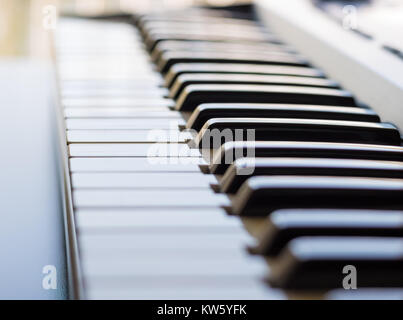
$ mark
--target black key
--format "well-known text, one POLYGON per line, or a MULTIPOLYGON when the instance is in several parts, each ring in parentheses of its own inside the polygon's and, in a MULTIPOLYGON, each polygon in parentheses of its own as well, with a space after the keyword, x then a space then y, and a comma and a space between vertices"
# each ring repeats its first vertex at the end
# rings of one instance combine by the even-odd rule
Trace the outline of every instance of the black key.
POLYGON ((220 191, 227 193, 236 193, 243 183, 251 176, 263 176, 280 175, 335 176, 366 177, 393 178, 403 179, 403 162, 371 160, 337 159, 297 158, 274 158, 242 158, 235 161, 226 171, 220 182, 220 191))
POLYGON ((187 51, 210 52, 222 52, 251 53, 256 54, 256 52, 263 53, 281 53, 290 55, 294 53, 292 49, 284 45, 268 43, 245 43, 219 42, 199 41, 167 40, 165 41, 160 41, 155 47, 151 55, 153 60, 156 61, 159 59, 163 52, 170 51, 187 51))
POLYGON ((182 23, 169 23, 164 26, 152 26, 152 24, 146 24, 142 29, 142 33, 144 34, 146 41, 149 39, 155 39, 155 36, 163 35, 176 37, 178 35, 186 37, 188 36, 193 37, 193 36, 202 37, 214 37, 213 39, 218 36, 224 40, 224 41, 228 39, 231 41, 236 40, 242 41, 244 40, 249 41, 262 42, 276 40, 274 35, 255 27, 236 26, 225 24, 219 24, 220 27, 216 27, 217 24, 208 25, 207 23, 203 24, 189 23, 184 24, 182 23))
POLYGON ((253 35, 249 33, 239 34, 235 33, 221 34, 218 33, 216 34, 205 32, 206 33, 200 32, 199 33, 193 32, 186 32, 186 30, 181 30, 181 32, 175 33, 166 30, 158 33, 154 31, 150 33, 148 33, 144 40, 147 48, 151 53, 156 45, 161 41, 171 40, 192 41, 199 41, 222 42, 234 42, 257 43, 273 43, 277 44, 282 43, 274 37, 267 34, 257 34, 253 35))
POLYGON ((214 118, 207 121, 193 141, 194 145, 202 149, 215 149, 221 147, 223 140, 227 141, 234 140, 248 140, 248 130, 254 130, 254 141, 300 141, 333 142, 390 145, 400 146, 401 142, 400 133, 392 124, 386 123, 379 123, 348 121, 332 120, 303 119, 275 118, 214 118))
POLYGON ((355 266, 357 273, 357 287, 403 287, 403 238, 359 237, 302 237, 292 240, 286 248, 275 261, 271 267, 269 281, 273 286, 291 289, 310 289, 343 288, 343 279, 347 276, 343 272, 344 266, 355 266))
POLYGON ((274 65, 299 66, 309 66, 307 61, 292 55, 276 54, 277 53, 267 54, 258 54, 260 53, 251 54, 219 52, 202 52, 180 51, 169 51, 162 54, 158 62, 158 68, 164 75, 174 64, 183 63, 220 63, 243 64, 274 65))
POLYGON ((195 74, 190 73, 179 75, 171 88, 170 95, 171 98, 176 99, 186 86, 194 84, 239 84, 262 85, 282 85, 303 86, 314 87, 333 88, 337 88, 340 86, 335 82, 327 79, 321 78, 290 76, 259 75, 241 74, 228 74, 206 73, 197 73, 195 74))
POLYGON ((244 19, 239 19, 222 15, 223 11, 211 10, 203 10, 197 9, 197 13, 193 10, 184 12, 182 9, 180 12, 165 12, 162 14, 151 14, 140 16, 137 21, 137 23, 141 29, 149 23, 160 22, 171 23, 169 22, 178 23, 216 23, 232 25, 239 26, 247 26, 254 27, 257 25, 256 22, 244 19))
POLYGON ((232 212, 237 215, 246 216, 266 216, 277 209, 290 208, 313 208, 346 209, 403 209, 403 179, 341 177, 327 176, 329 177, 307 176, 256 176, 248 179, 241 187, 234 197, 232 204, 232 212))
POLYGON ((403 211, 360 210, 331 210, 319 209, 315 210, 309 209, 295 209, 291 210, 280 210, 273 212, 266 222, 265 228, 263 232, 259 237, 259 242, 257 246, 249 249, 251 252, 269 256, 275 256, 294 238, 306 236, 353 236, 376 237, 403 237, 403 211))
POLYGON ((344 90, 321 88, 271 85, 273 86, 263 85, 231 85, 219 84, 215 85, 201 84, 196 85, 188 85, 182 92, 177 101, 176 109, 182 111, 192 111, 199 105, 203 103, 283 103, 306 104, 352 106, 356 106, 354 99, 350 93, 344 90))
POLYGON ((160 21, 155 21, 153 22, 149 22, 143 25, 141 29, 142 34, 146 36, 151 33, 178 33, 205 34, 209 35, 213 34, 228 35, 250 35, 254 38, 262 35, 268 35, 273 36, 268 30, 262 28, 257 25, 239 25, 226 23, 212 22, 196 22, 160 21))
POLYGON ((165 85, 170 88, 179 75, 189 73, 212 73, 235 74, 250 74, 273 75, 285 75, 305 77, 324 77, 323 72, 317 69, 308 67, 297 67, 269 65, 245 64, 217 63, 180 63, 172 66, 169 70, 165 77, 165 85))
POLYGON ((206 122, 213 118, 245 118, 249 117, 262 118, 283 118, 306 119, 346 120, 349 121, 380 122, 379 116, 372 110, 363 108, 351 107, 328 106, 316 105, 282 104, 222 104, 203 104, 198 106, 192 114, 187 123, 186 128, 199 131, 206 122))
POLYGON ((234 160, 245 157, 254 157, 258 158, 267 157, 288 157, 311 158, 357 159, 397 161, 403 161, 403 148, 401 147, 378 145, 337 143, 307 142, 298 142, 290 141, 286 142, 270 141, 261 142, 257 141, 235 141, 225 143, 214 155, 210 168, 210 172, 217 174, 223 174, 234 160))

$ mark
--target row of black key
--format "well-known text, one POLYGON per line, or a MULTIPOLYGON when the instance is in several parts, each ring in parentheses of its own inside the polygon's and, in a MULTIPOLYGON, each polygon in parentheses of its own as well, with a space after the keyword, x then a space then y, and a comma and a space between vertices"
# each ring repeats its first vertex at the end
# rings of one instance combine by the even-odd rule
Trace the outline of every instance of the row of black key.
POLYGON ((204 17, 173 14, 168 16, 144 16, 139 19, 138 24, 154 62, 165 77, 165 84, 170 91, 170 97, 177 100, 175 109, 181 111, 188 120, 185 129, 196 131, 191 144, 202 149, 218 147, 209 167, 201 168, 207 173, 216 174, 220 185, 213 186, 216 191, 227 193, 233 201, 229 213, 247 217, 267 217, 257 247, 250 248, 250 252, 272 257, 273 265, 269 279, 272 285, 287 288, 328 288, 341 286, 340 273, 344 265, 352 264, 360 269, 360 286, 389 287, 403 286, 403 211, 403 187, 403 152, 399 130, 391 124, 382 122, 374 111, 358 103, 350 93, 340 88, 339 84, 326 78, 322 72, 310 66, 309 62, 252 21, 217 17, 204 17), (254 141, 221 141, 214 146, 214 128, 219 132, 254 129, 254 141))

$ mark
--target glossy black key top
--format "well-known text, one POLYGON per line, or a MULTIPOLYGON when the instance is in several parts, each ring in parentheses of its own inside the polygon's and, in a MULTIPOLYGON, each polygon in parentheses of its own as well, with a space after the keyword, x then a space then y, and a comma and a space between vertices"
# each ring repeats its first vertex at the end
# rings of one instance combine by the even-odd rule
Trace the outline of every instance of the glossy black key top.
POLYGON ((195 23, 216 23, 232 25, 241 26, 249 26, 253 27, 257 25, 256 22, 244 19, 240 19, 232 17, 225 15, 222 11, 212 10, 206 10, 196 9, 192 8, 192 9, 185 12, 182 10, 179 12, 169 12, 167 11, 162 14, 149 14, 138 17, 137 21, 137 25, 141 28, 146 25, 150 22, 163 22, 170 23, 168 22, 195 23))
POLYGON ((323 72, 317 69, 309 67, 294 67, 288 66, 268 65, 246 64, 216 63, 178 63, 171 67, 165 77, 165 85, 170 88, 179 75, 189 73, 211 73, 234 74, 249 74, 272 75, 285 75, 305 77, 324 77, 323 72))
POLYGON ((264 232, 259 237, 258 246, 250 248, 251 252, 269 256, 275 256, 294 238, 306 236, 353 236, 376 237, 403 237, 403 211, 361 210, 351 210, 301 209, 294 209, 290 210, 280 210, 273 212, 266 221, 264 232))
POLYGON ((353 266, 357 273, 357 287, 403 287, 403 238, 361 237, 302 237, 292 240, 271 266, 269 281, 273 286, 291 289, 310 289, 343 288, 343 280, 347 275, 342 271, 347 266, 353 266))
POLYGON ((237 215, 246 216, 266 216, 279 209, 288 208, 313 208, 346 209, 394 209, 399 210, 403 209, 403 179, 341 177, 327 176, 329 177, 307 176, 256 176, 248 179, 241 187, 234 197, 232 204, 232 212, 237 215))
POLYGON ((165 41, 160 41, 155 47, 151 54, 152 59, 156 61, 159 59, 163 52, 170 51, 178 51, 221 52, 226 52, 251 53, 255 54, 256 52, 263 53, 281 53, 289 55, 294 53, 292 49, 284 45, 268 43, 241 43, 223 42, 195 41, 167 40, 165 41))
POLYGON ((209 25, 207 24, 186 23, 174 23, 176 22, 158 26, 150 24, 145 25, 141 32, 145 35, 145 39, 156 39, 155 37, 160 35, 167 36, 181 36, 185 36, 209 37, 211 36, 216 37, 218 36, 225 40, 229 39, 229 40, 265 42, 266 41, 277 40, 273 34, 259 28, 248 26, 244 27, 240 26, 224 24, 215 24, 209 25))
POLYGON ((267 141, 263 142, 255 141, 235 141, 223 144, 220 149, 215 152, 210 168, 210 172, 217 174, 223 174, 234 160, 245 157, 254 157, 258 158, 267 157, 288 157, 311 158, 356 159, 398 161, 403 162, 403 147, 377 145, 337 143, 310 142, 278 141, 267 141))
POLYGON ((159 41, 172 40, 195 41, 227 42, 235 42, 258 43, 282 43, 274 37, 266 34, 257 34, 253 35, 249 33, 241 34, 234 33, 224 34, 216 34, 205 32, 207 33, 199 32, 200 33, 192 32, 186 32, 186 30, 181 30, 181 32, 170 32, 166 30, 158 33, 154 31, 148 34, 145 39, 145 43, 148 50, 152 52, 156 45, 159 41))
POLYGON ((248 39, 252 39, 260 42, 263 38, 268 40, 275 39, 274 35, 268 32, 268 31, 257 26, 240 26, 227 24, 213 23, 192 23, 170 22, 166 23, 162 22, 146 23, 141 30, 142 34, 145 38, 154 36, 152 34, 175 34, 198 35, 215 35, 217 34, 221 36, 236 36, 241 39, 245 39, 249 35, 248 39))
POLYGON ((333 88, 337 88, 340 86, 334 81, 322 78, 313 78, 293 76, 254 75, 246 74, 228 74, 206 73, 197 73, 195 74, 189 73, 187 74, 183 74, 178 77, 171 88, 170 95, 171 98, 176 99, 186 86, 194 84, 234 84, 269 85, 282 85, 303 86, 314 87, 333 88))
POLYGON ((186 124, 186 128, 199 131, 206 122, 213 118, 246 118, 250 117, 261 118, 273 118, 316 119, 339 120, 373 122, 380 122, 379 116, 372 110, 363 108, 353 107, 326 106, 318 105, 281 104, 233 104, 219 103, 217 104, 203 104, 198 106, 194 111, 186 124))
POLYGON ((227 193, 236 193, 244 182, 251 176, 289 175, 326 176, 339 176, 362 177, 396 178, 403 179, 403 162, 372 160, 340 159, 297 158, 274 158, 242 158, 235 161, 227 170, 220 181, 220 191, 227 193))
POLYGON ((234 25, 237 26, 256 27, 257 23, 251 20, 235 18, 226 12, 219 10, 208 10, 197 8, 189 8, 185 11, 182 10, 178 11, 166 11, 162 13, 158 14, 154 13, 145 15, 137 16, 136 23, 139 28, 142 29, 146 26, 153 23, 195 23, 206 24, 210 23, 215 24, 225 24, 230 26, 234 25))
POLYGON ((182 111, 192 111, 199 105, 203 103, 283 103, 306 104, 352 106, 356 106, 353 96, 347 91, 337 89, 319 88, 294 86, 266 85, 234 85, 218 84, 214 85, 204 84, 190 85, 185 88, 177 100, 176 109, 182 111))
POLYGON ((164 74, 175 64, 180 63, 221 63, 242 64, 275 65, 298 66, 308 66, 308 62, 295 56, 274 53, 270 54, 261 54, 257 53, 253 54, 233 53, 221 52, 201 52, 179 51, 169 51, 162 54, 157 64, 160 71, 164 74))
POLYGON ((248 138, 249 130, 254 130, 254 141, 304 141, 327 142, 337 142, 369 144, 390 145, 400 146, 401 140, 399 131, 392 124, 386 123, 379 123, 348 121, 332 120, 273 118, 214 118, 207 121, 193 141, 194 145, 202 149, 219 148, 223 140, 230 141, 229 139, 246 141, 248 138))

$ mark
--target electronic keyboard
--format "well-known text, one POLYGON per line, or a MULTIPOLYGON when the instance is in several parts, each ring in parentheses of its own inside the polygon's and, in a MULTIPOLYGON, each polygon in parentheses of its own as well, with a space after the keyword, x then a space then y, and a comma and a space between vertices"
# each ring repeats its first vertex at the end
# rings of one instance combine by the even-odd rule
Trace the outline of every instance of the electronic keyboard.
MULTIPOLYGON (((401 102, 403 73, 399 73, 400 82, 376 86, 386 75, 367 78, 366 59, 362 58, 360 66, 348 72, 352 51, 344 54, 333 41, 332 33, 323 41, 295 19, 285 17, 283 1, 274 4, 258 1, 256 15, 253 6, 245 9, 195 7, 110 18, 61 17, 55 35, 55 60, 58 73, 60 124, 64 144, 68 250, 75 298, 90 299, 328 299, 403 298, 403 160, 401 102), (369 94, 363 99, 363 86, 369 94), (351 267, 356 274, 345 272, 351 267)), ((337 40, 345 33, 351 38, 360 36, 343 29, 318 9, 311 14, 329 22, 337 40)), ((403 61, 387 52, 381 52, 402 71, 403 61)))

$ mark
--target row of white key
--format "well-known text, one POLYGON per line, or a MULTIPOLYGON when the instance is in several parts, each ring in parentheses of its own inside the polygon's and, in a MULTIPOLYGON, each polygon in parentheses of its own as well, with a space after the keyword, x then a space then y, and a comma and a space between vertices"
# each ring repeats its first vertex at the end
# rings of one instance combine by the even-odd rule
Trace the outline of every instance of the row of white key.
POLYGON ((209 186, 216 183, 215 177, 202 174, 198 165, 206 165, 198 150, 189 148, 184 142, 189 138, 180 134, 178 124, 185 124, 179 114, 169 109, 173 101, 164 97, 167 91, 159 86, 163 81, 158 73, 154 70, 134 28, 120 23, 103 23, 98 21, 62 20, 59 31, 58 54, 62 102, 66 124, 69 149, 72 191, 85 294, 86 298, 111 299, 266 299, 284 298, 279 291, 270 289, 263 283, 262 278, 268 270, 265 261, 259 257, 250 256, 244 248, 254 239, 246 232, 239 218, 229 217, 221 207, 230 205, 225 195, 215 193, 209 186))

